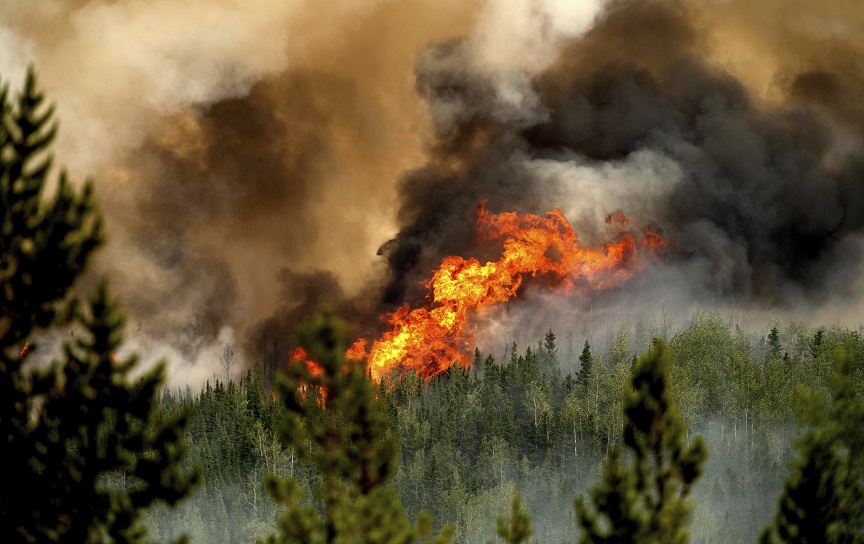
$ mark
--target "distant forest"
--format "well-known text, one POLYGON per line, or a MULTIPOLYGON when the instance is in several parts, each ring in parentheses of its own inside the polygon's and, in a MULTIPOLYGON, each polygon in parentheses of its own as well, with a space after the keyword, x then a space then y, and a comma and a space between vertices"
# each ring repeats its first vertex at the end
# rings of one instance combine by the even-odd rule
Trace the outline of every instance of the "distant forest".
MULTIPOLYGON (((549 331, 537 344, 523 347, 511 344, 503 360, 477 350, 471 370, 456 366, 427 382, 413 375, 394 376, 377 385, 378 400, 384 405, 389 427, 402 444, 393 485, 412 519, 423 509, 431 512, 436 525, 455 524, 455 542, 481 543, 495 536, 495 518, 508 512, 513 495, 518 491, 532 520, 536 542, 577 542, 581 534, 574 516, 573 501, 599 479, 609 448, 622 445, 625 425, 621 393, 637 357, 651 342, 649 326, 621 327, 608 350, 595 350, 590 342, 567 331, 549 331)), ((836 351, 848 353, 850 378, 858 395, 864 394, 864 338, 859 331, 838 327, 814 327, 800 322, 768 324, 768 335, 743 330, 716 312, 696 312, 688 326, 668 338, 671 389, 691 435, 703 434, 709 451, 705 472, 695 487, 690 542, 755 542, 760 531, 772 521, 793 454, 792 441, 802 430, 794 416, 804 390, 827 394, 836 351)), ((191 406, 195 412, 187 432, 190 449, 189 465, 202 465, 205 474, 199 490, 173 510, 155 509, 146 518, 153 535, 165 540, 187 531, 193 542, 249 542, 274 530, 280 507, 269 498, 263 484, 266 473, 292 476, 308 490, 319 477, 278 440, 276 427, 285 410, 265 388, 260 360, 239 383, 216 381, 197 391, 164 391, 160 405, 169 414, 191 406)))

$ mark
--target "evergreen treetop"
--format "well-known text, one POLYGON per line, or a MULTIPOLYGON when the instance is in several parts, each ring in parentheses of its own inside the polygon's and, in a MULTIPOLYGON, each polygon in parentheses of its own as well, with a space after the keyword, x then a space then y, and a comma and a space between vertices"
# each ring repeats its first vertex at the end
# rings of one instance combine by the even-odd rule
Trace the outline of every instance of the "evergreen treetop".
POLYGON ((16 485, 0 485, 0 540, 7 542, 139 542, 146 535, 138 520, 142 509, 159 500, 172 504, 189 492, 197 474, 183 475, 178 468, 186 450, 180 435, 188 413, 165 416, 156 408, 163 378, 163 366, 156 367, 131 383, 136 357, 119 357, 123 319, 103 282, 85 305, 75 296, 73 285, 104 236, 90 181, 76 192, 61 172, 55 196, 46 201, 42 194, 49 181, 51 158, 46 152, 56 133, 52 107, 45 107, 43 94, 37 90, 35 73, 31 69, 16 103, 10 103, 6 86, 0 90, 0 295, 3 309, 0 324, 0 436, 6 466, 15 474, 16 485), (61 357, 48 365, 28 365, 39 348, 38 338, 51 326, 70 326, 79 333, 64 344, 61 357))
MULTIPOLYGON (((344 327, 334 316, 326 312, 298 331, 299 342, 324 371, 313 375, 306 364, 298 363, 290 365, 287 372, 277 378, 278 394, 287 411, 280 430, 281 439, 295 451, 300 461, 316 468, 323 481, 313 489, 313 499, 322 506, 323 517, 314 506, 303 505, 300 501, 302 494, 296 481, 273 476, 267 480, 272 497, 288 507, 279 520, 280 534, 269 538, 269 542, 299 543, 410 543, 431 537, 431 519, 426 515, 421 516, 416 527, 409 522, 393 488, 387 484, 395 473, 398 444, 396 436, 388 430, 388 420, 375 397, 375 390, 363 365, 344 359, 344 327)), ((452 528, 446 527, 444 531, 429 541, 444 544, 452 539, 452 528)))
POLYGON ((578 373, 576 382, 584 388, 587 389, 590 385, 593 368, 593 358, 591 352, 591 347, 588 340, 586 340, 582 351, 579 357, 580 365, 580 369, 578 373))
POLYGON ((864 542, 864 430, 860 424, 864 419, 864 403, 851 378, 848 356, 840 351, 835 356, 835 369, 830 381, 831 399, 827 401, 823 393, 800 386, 797 392, 797 413, 799 421, 806 429, 794 442, 798 454, 791 464, 791 471, 785 482, 773 524, 764 530, 759 540, 764 543, 822 543, 831 544, 864 542))
POLYGON ((625 468, 617 447, 612 449, 606 463, 600 484, 591 491, 591 507, 581 497, 576 501, 577 517, 583 530, 582 543, 633 543, 682 544, 688 541, 687 522, 690 510, 686 499, 699 476, 707 454, 702 438, 697 436, 690 444, 685 444, 686 428, 667 386, 669 357, 662 339, 655 339, 653 347, 640 358, 632 371, 630 386, 624 393, 625 430, 624 443, 632 455, 630 468, 625 468))

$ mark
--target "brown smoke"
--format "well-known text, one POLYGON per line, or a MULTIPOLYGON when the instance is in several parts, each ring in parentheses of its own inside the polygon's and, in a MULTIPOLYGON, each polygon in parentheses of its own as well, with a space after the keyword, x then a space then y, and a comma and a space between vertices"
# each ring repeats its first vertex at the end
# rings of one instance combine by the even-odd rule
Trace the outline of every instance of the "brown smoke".
POLYGON ((76 180, 93 173, 107 218, 110 239, 98 262, 126 303, 135 345, 157 357, 166 345, 181 381, 209 378, 224 341, 246 346, 246 360, 287 350, 293 322, 322 303, 334 303, 365 334, 374 328, 378 313, 426 295, 419 284, 446 254, 475 254, 469 217, 480 199, 488 199, 489 209, 537 213, 561 207, 586 239, 600 234, 601 216, 617 209, 677 240, 677 254, 650 281, 686 290, 688 296, 725 297, 767 307, 797 307, 860 297, 864 181, 864 14, 855 1, 615 0, 577 4, 561 0, 312 2, 191 0, 33 2, 8 0, 0 17, 0 71, 19 82, 27 62, 33 61, 62 121, 57 154, 76 180))
MULTIPOLYGON (((249 327, 308 296, 307 289, 336 284, 324 292, 335 299, 376 284, 376 249, 393 229, 394 185, 401 172, 423 161, 423 140, 428 131, 424 105, 414 90, 412 67, 416 53, 429 43, 470 31, 477 3, 452 1, 294 2, 259 0, 239 4, 232 2, 155 0, 151 2, 59 2, 45 5, 13 0, 0 16, 0 43, 25 53, 34 62, 50 97, 57 102, 62 127, 56 153, 78 179, 93 173, 108 222, 110 242, 99 256, 98 269, 109 274, 129 313, 132 334, 147 348, 166 343, 184 361, 202 360, 218 353, 219 346, 202 356, 208 345, 228 339, 244 344, 249 327), (284 278, 316 269, 329 270, 330 283, 303 283, 295 293, 284 292, 284 278)), ((7 72, 18 79, 26 63, 22 57, 7 72)), ((290 325, 279 334, 291 337, 290 325)))

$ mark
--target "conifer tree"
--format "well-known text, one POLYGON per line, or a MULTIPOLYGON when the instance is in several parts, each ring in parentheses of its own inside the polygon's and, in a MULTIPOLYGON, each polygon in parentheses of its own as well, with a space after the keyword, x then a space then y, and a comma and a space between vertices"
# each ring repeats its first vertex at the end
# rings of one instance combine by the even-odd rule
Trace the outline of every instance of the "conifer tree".
POLYGON ((766 337, 766 345, 765 349, 766 353, 765 363, 780 356, 781 348, 778 329, 775 325, 766 337))
POLYGON ((516 494, 513 499, 511 513, 509 517, 498 517, 497 524, 496 535, 506 544, 527 544, 533 533, 530 517, 522 505, 520 496, 516 494))
POLYGON ((544 336, 544 340, 538 349, 538 353, 540 360, 540 369, 543 374, 549 376, 559 376, 560 374, 558 355, 558 349, 556 341, 557 337, 550 328, 544 336))
POLYGON ((557 351, 556 336, 551 328, 550 328, 544 336, 544 341, 543 345, 545 352, 551 356, 557 356, 557 351))
POLYGON ((798 454, 791 464, 791 473, 786 479, 773 525, 765 529, 759 538, 762 543, 824 543, 828 544, 864 542, 864 430, 860 424, 864 419, 864 403, 850 376, 848 356, 836 354, 835 369, 830 381, 832 397, 827 408, 824 395, 800 387, 798 391, 798 420, 808 429, 794 442, 798 454))
POLYGON ((612 448, 605 465, 600 484, 591 491, 591 505, 587 504, 581 497, 576 500, 577 519, 583 530, 581 543, 637 543, 676 544, 688 542, 686 525, 690 510, 686 499, 699 476, 707 454, 701 437, 697 437, 689 445, 685 443, 686 428, 668 388, 668 353, 662 340, 656 338, 651 349, 639 359, 632 372, 630 387, 624 391, 625 430, 624 443, 631 453, 631 467, 625 467, 617 447, 612 448))
POLYGON ((90 182, 77 192, 61 172, 54 196, 46 201, 43 192, 50 179, 51 157, 46 152, 58 129, 52 121, 53 108, 44 106, 32 69, 17 100, 10 101, 7 87, 0 89, 0 299, 0 438, 5 468, 16 480, 0 486, 0 542, 138 542, 145 536, 138 522, 141 510, 160 499, 172 504, 188 493, 195 475, 183 475, 178 468, 185 451, 181 436, 186 413, 164 419, 157 406, 163 373, 162 365, 131 382, 136 359, 118 357, 123 318, 103 283, 84 305, 74 296, 73 285, 104 236, 90 182), (39 347, 38 339, 52 326, 75 329, 78 334, 64 344, 62 356, 49 365, 30 364, 39 347))
MULTIPOLYGON (((387 429, 387 420, 375 398, 375 392, 362 363, 344 359, 344 327, 328 311, 298 331, 299 341, 323 371, 313 376, 306 364, 293 364, 277 380, 278 395, 288 412, 279 430, 282 441, 294 449, 300 461, 314 467, 320 475, 321 483, 313 488, 313 504, 301 502, 302 493, 297 481, 270 476, 267 483, 273 498, 288 507, 279 520, 280 535, 268 538, 270 543, 408 543, 429 539, 431 534, 431 518, 423 514, 416 527, 409 522, 393 488, 387 484, 394 475, 398 450, 397 437, 387 429)), ((442 544, 451 541, 453 529, 448 526, 440 534, 428 541, 442 544)))
POLYGON ((589 342, 586 339, 582 352, 579 357, 579 360, 581 364, 577 379, 577 383, 587 390, 589 388, 592 375, 593 363, 593 359, 589 342))

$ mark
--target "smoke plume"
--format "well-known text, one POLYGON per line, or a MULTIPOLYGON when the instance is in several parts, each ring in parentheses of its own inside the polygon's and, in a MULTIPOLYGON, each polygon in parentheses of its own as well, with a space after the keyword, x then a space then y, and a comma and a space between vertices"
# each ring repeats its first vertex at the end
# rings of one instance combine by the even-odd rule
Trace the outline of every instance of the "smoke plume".
MULTIPOLYGON (((217 372, 221 343, 236 342, 248 363, 258 356, 283 361, 294 323, 324 303, 334 304, 350 320, 354 334, 375 335, 380 314, 427 296, 421 284, 447 255, 490 257, 477 247, 471 217, 481 199, 493 211, 540 213, 559 207, 586 241, 604 239, 603 216, 618 209, 677 243, 667 260, 623 289, 580 304, 615 306, 644 300, 701 301, 830 317, 853 315, 860 308, 864 213, 864 14, 853 0, 826 3, 728 0, 617 0, 585 2, 518 0, 491 3, 444 1, 315 2, 166 0, 32 2, 9 0, 0 17, 0 73, 15 86, 31 61, 58 110, 62 130, 56 153, 77 180, 93 174, 107 219, 110 239, 97 262, 98 272, 109 274, 128 311, 134 344, 174 358, 176 382, 217 372)), ((507 313, 550 306, 549 298, 530 297, 496 317, 481 316, 489 330, 520 320, 507 313)))
POLYGON ((735 297, 739 304, 779 309, 824 307, 861 296, 855 278, 860 267, 864 168, 860 97, 862 89, 861 39, 842 18, 862 19, 850 4, 821 14, 814 23, 791 9, 738 2, 699 3, 621 0, 607 3, 586 33, 560 45, 555 61, 533 75, 515 103, 495 78, 477 67, 470 39, 458 40, 429 48, 417 61, 418 89, 430 105, 437 139, 428 165, 409 174, 401 185, 403 229, 387 247, 391 273, 387 300, 410 299, 418 281, 443 255, 471 251, 471 227, 463 221, 479 199, 489 199, 491 210, 562 208, 589 236, 601 215, 620 208, 640 222, 657 224, 663 235, 676 241, 676 251, 654 279, 704 299, 735 297), (748 66, 723 48, 734 32, 736 45, 748 44, 762 65, 748 66))

